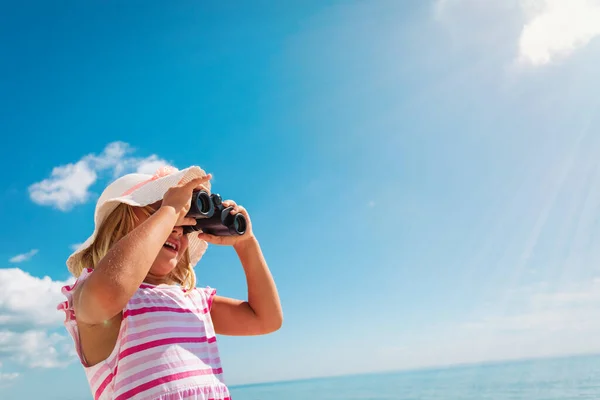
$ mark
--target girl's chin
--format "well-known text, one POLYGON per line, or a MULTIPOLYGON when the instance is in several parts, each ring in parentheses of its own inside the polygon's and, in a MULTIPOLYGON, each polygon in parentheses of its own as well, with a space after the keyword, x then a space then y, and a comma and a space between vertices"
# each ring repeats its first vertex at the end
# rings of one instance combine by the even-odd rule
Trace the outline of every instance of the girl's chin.
POLYGON ((150 271, 151 274, 157 276, 165 276, 172 272, 175 268, 177 264, 177 260, 175 259, 171 261, 173 262, 161 262, 160 264, 156 263, 153 265, 150 271))

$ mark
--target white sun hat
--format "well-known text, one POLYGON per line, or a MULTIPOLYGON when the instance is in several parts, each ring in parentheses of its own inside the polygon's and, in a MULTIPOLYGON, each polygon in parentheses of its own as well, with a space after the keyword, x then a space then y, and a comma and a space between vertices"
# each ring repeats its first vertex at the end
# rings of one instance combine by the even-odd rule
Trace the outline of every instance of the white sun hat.
MULTIPOLYGON (((81 258, 83 251, 89 247, 94 241, 98 231, 103 222, 121 202, 132 206, 141 207, 152 204, 162 199, 167 190, 176 185, 186 183, 194 179, 201 178, 207 175, 205 171, 196 165, 182 170, 169 166, 158 168, 154 175, 135 173, 125 175, 117 179, 107 186, 97 201, 94 218, 95 224, 94 232, 74 253, 69 256, 66 263, 69 271, 74 272, 73 268, 81 258)), ((208 247, 207 243, 192 234, 188 236, 189 240, 188 249, 192 266, 196 265, 208 247)), ((203 184, 210 191, 210 181, 203 184)))

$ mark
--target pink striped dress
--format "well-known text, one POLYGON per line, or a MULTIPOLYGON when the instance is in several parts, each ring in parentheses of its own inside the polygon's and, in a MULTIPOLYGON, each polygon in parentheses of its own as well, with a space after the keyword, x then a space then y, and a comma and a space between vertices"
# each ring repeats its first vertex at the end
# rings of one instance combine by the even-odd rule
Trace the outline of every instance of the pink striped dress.
POLYGON ((68 299, 57 306, 66 313, 65 325, 73 339, 91 389, 94 400, 119 400, 140 399, 181 400, 186 399, 209 400, 230 400, 230 394, 224 380, 214 329, 209 311, 216 291, 210 288, 197 288, 188 292, 177 286, 156 286, 143 283, 130 300, 123 311, 123 318, 115 348, 106 360, 93 366, 87 364, 81 351, 72 298, 74 288, 94 272, 87 268, 73 285, 63 287, 62 292, 68 299))

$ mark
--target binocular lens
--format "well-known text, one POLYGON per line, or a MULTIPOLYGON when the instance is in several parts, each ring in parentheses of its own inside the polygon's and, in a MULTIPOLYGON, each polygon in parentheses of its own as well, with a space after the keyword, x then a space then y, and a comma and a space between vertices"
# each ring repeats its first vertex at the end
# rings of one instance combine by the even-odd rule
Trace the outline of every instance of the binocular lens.
POLYGON ((199 192, 196 200, 196 204, 199 211, 204 214, 209 212, 211 209, 211 199, 209 194, 205 192, 199 192))
POLYGON ((239 214, 236 214, 234 218, 233 224, 235 231, 239 234, 244 234, 247 228, 246 220, 244 216, 239 214))

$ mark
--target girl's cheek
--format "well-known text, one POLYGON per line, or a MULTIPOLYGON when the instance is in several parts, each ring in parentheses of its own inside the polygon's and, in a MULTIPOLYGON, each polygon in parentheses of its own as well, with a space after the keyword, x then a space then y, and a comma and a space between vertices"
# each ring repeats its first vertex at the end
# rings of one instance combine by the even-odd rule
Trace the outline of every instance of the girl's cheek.
POLYGON ((184 250, 179 252, 181 253, 185 252, 185 251, 188 247, 189 241, 187 236, 185 235, 183 235, 181 240, 182 250, 184 250))

